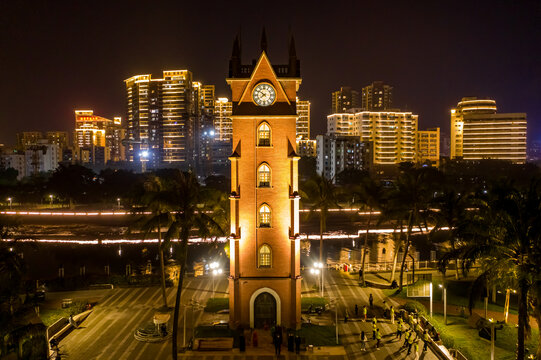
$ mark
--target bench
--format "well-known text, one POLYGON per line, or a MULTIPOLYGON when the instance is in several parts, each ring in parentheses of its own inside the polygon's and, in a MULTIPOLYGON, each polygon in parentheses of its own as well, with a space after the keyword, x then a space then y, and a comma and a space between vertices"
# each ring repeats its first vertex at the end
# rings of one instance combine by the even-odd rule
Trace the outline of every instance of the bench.
POLYGON ((227 337, 229 338, 198 338, 194 340, 193 349, 194 350, 204 351, 209 350, 231 350, 233 347, 233 338, 227 337))

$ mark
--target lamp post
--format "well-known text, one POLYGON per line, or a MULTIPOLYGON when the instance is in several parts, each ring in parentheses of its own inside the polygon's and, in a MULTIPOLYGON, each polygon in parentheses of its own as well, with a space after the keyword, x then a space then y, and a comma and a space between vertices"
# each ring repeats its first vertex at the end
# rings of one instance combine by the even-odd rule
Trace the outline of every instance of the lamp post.
POLYGON ((446 287, 441 284, 438 286, 443 289, 443 300, 444 306, 444 324, 447 325, 447 292, 446 287))
POLYGON ((121 207, 121 199, 119 198, 115 199, 117 200, 117 205, 119 210, 121 207))
POLYGON ((335 329, 336 343, 338 346, 339 341, 338 330, 338 299, 336 298, 331 298, 330 300, 330 304, 334 307, 335 311, 335 329))
POLYGON ((186 349, 186 317, 187 309, 189 306, 192 310, 192 339, 194 336, 195 319, 194 312, 196 308, 201 308, 201 307, 200 303, 192 299, 188 304, 184 304, 184 309, 183 330, 183 348, 186 349))
POLYGON ((212 280, 213 298, 215 295, 215 277, 223 272, 221 268, 219 268, 219 263, 217 262, 213 262, 209 264, 212 274, 212 280))
POLYGON ((316 276, 318 283, 320 282, 320 276, 319 278, 320 273, 320 269, 316 267, 317 268, 311 268, 310 271, 311 274, 316 276))
POLYGON ((51 208, 53 204, 53 195, 51 194, 49 195, 50 203, 51 208))
POLYGON ((7 200, 9 203, 9 208, 12 209, 12 198, 10 197, 8 197, 7 200))
POLYGON ((491 317, 489 320, 491 327, 491 355, 490 359, 493 360, 495 359, 495 335, 494 321, 491 317))
POLYGON ((140 159, 142 167, 142 173, 145 173, 146 171, 146 162, 148 161, 149 153, 147 150, 144 150, 140 152, 140 159))
POLYGON ((434 283, 430 282, 430 315, 431 319, 433 315, 433 284, 434 283))
POLYGON ((323 263, 319 262, 316 262, 314 265, 315 269, 319 269, 318 270, 317 274, 320 274, 320 282, 319 280, 320 285, 320 289, 321 297, 324 297, 324 290, 323 270, 323 263))

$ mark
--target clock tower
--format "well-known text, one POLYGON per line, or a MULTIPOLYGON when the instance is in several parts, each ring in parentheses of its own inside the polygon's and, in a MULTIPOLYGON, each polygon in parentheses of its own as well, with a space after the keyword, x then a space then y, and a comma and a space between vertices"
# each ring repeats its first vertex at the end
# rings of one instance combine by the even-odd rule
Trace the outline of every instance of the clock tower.
POLYGON ((229 298, 231 326, 259 328, 265 326, 280 325, 290 328, 299 328, 301 323, 300 312, 301 277, 300 272, 298 169, 298 157, 296 153, 296 94, 301 82, 299 61, 296 56, 294 41, 292 37, 289 44, 289 60, 287 65, 272 65, 268 57, 266 36, 263 29, 260 57, 248 65, 242 64, 240 43, 237 37, 234 43, 227 81, 232 90, 233 152, 231 156, 231 185, 230 204, 231 209, 229 298))

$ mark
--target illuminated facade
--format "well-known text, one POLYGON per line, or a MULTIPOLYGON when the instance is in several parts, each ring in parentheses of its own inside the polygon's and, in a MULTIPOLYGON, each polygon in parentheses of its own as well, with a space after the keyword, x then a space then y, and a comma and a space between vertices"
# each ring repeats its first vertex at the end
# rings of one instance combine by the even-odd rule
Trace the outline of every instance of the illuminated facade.
POLYGON ((425 163, 429 162, 439 168, 440 156, 440 128, 433 128, 417 132, 417 152, 416 150, 417 159, 416 161, 420 163, 425 163))
POLYGON ((297 139, 310 139, 310 102, 305 100, 299 100, 297 97, 296 101, 297 113, 298 118, 296 124, 296 135, 297 139))
POLYGON ((214 119, 215 139, 222 141, 231 141, 232 137, 232 121, 231 117, 232 113, 232 103, 226 98, 222 97, 217 99, 215 103, 215 115, 214 119))
POLYGON ((358 136, 345 136, 323 135, 317 135, 317 148, 316 171, 318 174, 330 180, 335 183, 339 174, 346 170, 369 170, 372 159, 372 147, 370 142, 366 141, 361 141, 358 136))
POLYGON ((506 160, 518 163, 524 163, 526 159, 527 120, 525 113, 497 113, 496 101, 487 99, 473 98, 464 98, 458 103, 457 107, 451 110, 451 159, 460 158, 467 160, 495 159, 506 160))
POLYGON ((43 138, 43 132, 33 131, 31 132, 25 132, 17 133, 17 147, 19 150, 23 150, 28 146, 36 143, 43 138))
POLYGON ((296 129, 296 93, 301 82, 299 62, 296 57, 293 39, 290 44, 288 65, 271 65, 266 53, 266 39, 262 38, 262 55, 250 65, 242 65, 240 57, 240 46, 237 38, 234 45, 227 81, 232 91, 233 151, 231 158, 231 214, 229 298, 230 304, 230 323, 234 326, 257 328, 276 324, 295 329, 301 327, 300 304, 301 285, 300 262, 298 173, 298 157, 295 151, 296 129))
POLYGON ((126 90, 126 127, 127 161, 148 161, 154 166, 166 165, 187 166, 193 163, 194 155, 194 139, 195 123, 197 115, 197 93, 194 89, 191 72, 187 70, 172 70, 163 72, 163 78, 154 80, 150 74, 137 75, 125 80, 126 90))
POLYGON ((332 114, 327 116, 327 135, 331 135, 339 137, 344 136, 358 136, 362 142, 373 142, 372 163, 376 165, 386 165, 397 164, 401 162, 415 162, 416 145, 418 125, 418 116, 409 112, 396 112, 392 111, 382 112, 374 112, 366 111, 354 112, 354 110, 350 113, 346 113, 332 114))
POLYGON ((393 87, 385 84, 380 81, 376 81, 371 84, 367 86, 362 88, 361 108, 364 110, 373 111, 377 111, 390 110, 392 107, 392 93, 393 87))
POLYGON ((301 157, 316 157, 317 152, 316 149, 317 145, 317 141, 316 140, 306 139, 300 139, 298 137, 296 141, 297 145, 297 154, 301 157))
POLYGON ((124 153, 122 142, 124 134, 120 117, 116 117, 112 120, 100 116, 94 115, 93 110, 75 110, 75 133, 74 144, 79 155, 78 158, 82 163, 89 163, 95 165, 104 165, 109 161, 122 161, 124 153))

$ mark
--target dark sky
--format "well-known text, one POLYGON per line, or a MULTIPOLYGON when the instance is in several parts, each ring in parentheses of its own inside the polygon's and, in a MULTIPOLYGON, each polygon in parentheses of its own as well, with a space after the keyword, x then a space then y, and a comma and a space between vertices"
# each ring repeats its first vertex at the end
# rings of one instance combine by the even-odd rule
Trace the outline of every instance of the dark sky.
POLYGON ((272 63, 285 63, 287 59, 287 37, 290 28, 295 36, 303 81, 299 95, 312 102, 312 137, 326 130, 325 116, 330 107, 330 93, 342 85, 349 85, 358 89, 374 80, 382 80, 394 86, 394 106, 420 114, 420 128, 439 126, 448 133, 449 111, 463 96, 492 97, 502 112, 528 112, 529 140, 541 138, 541 1, 441 1, 375 1, 205 1, 61 1, 0 0, 0 142, 15 143, 15 132, 37 130, 73 130, 75 108, 90 108, 102 116, 124 115, 124 79, 136 74, 150 73, 159 78, 163 69, 190 69, 197 80, 217 86, 217 95, 230 96, 225 82, 232 43, 237 32, 242 29, 243 61, 248 62, 258 55, 261 27, 266 26, 269 43, 269 56, 272 63))

